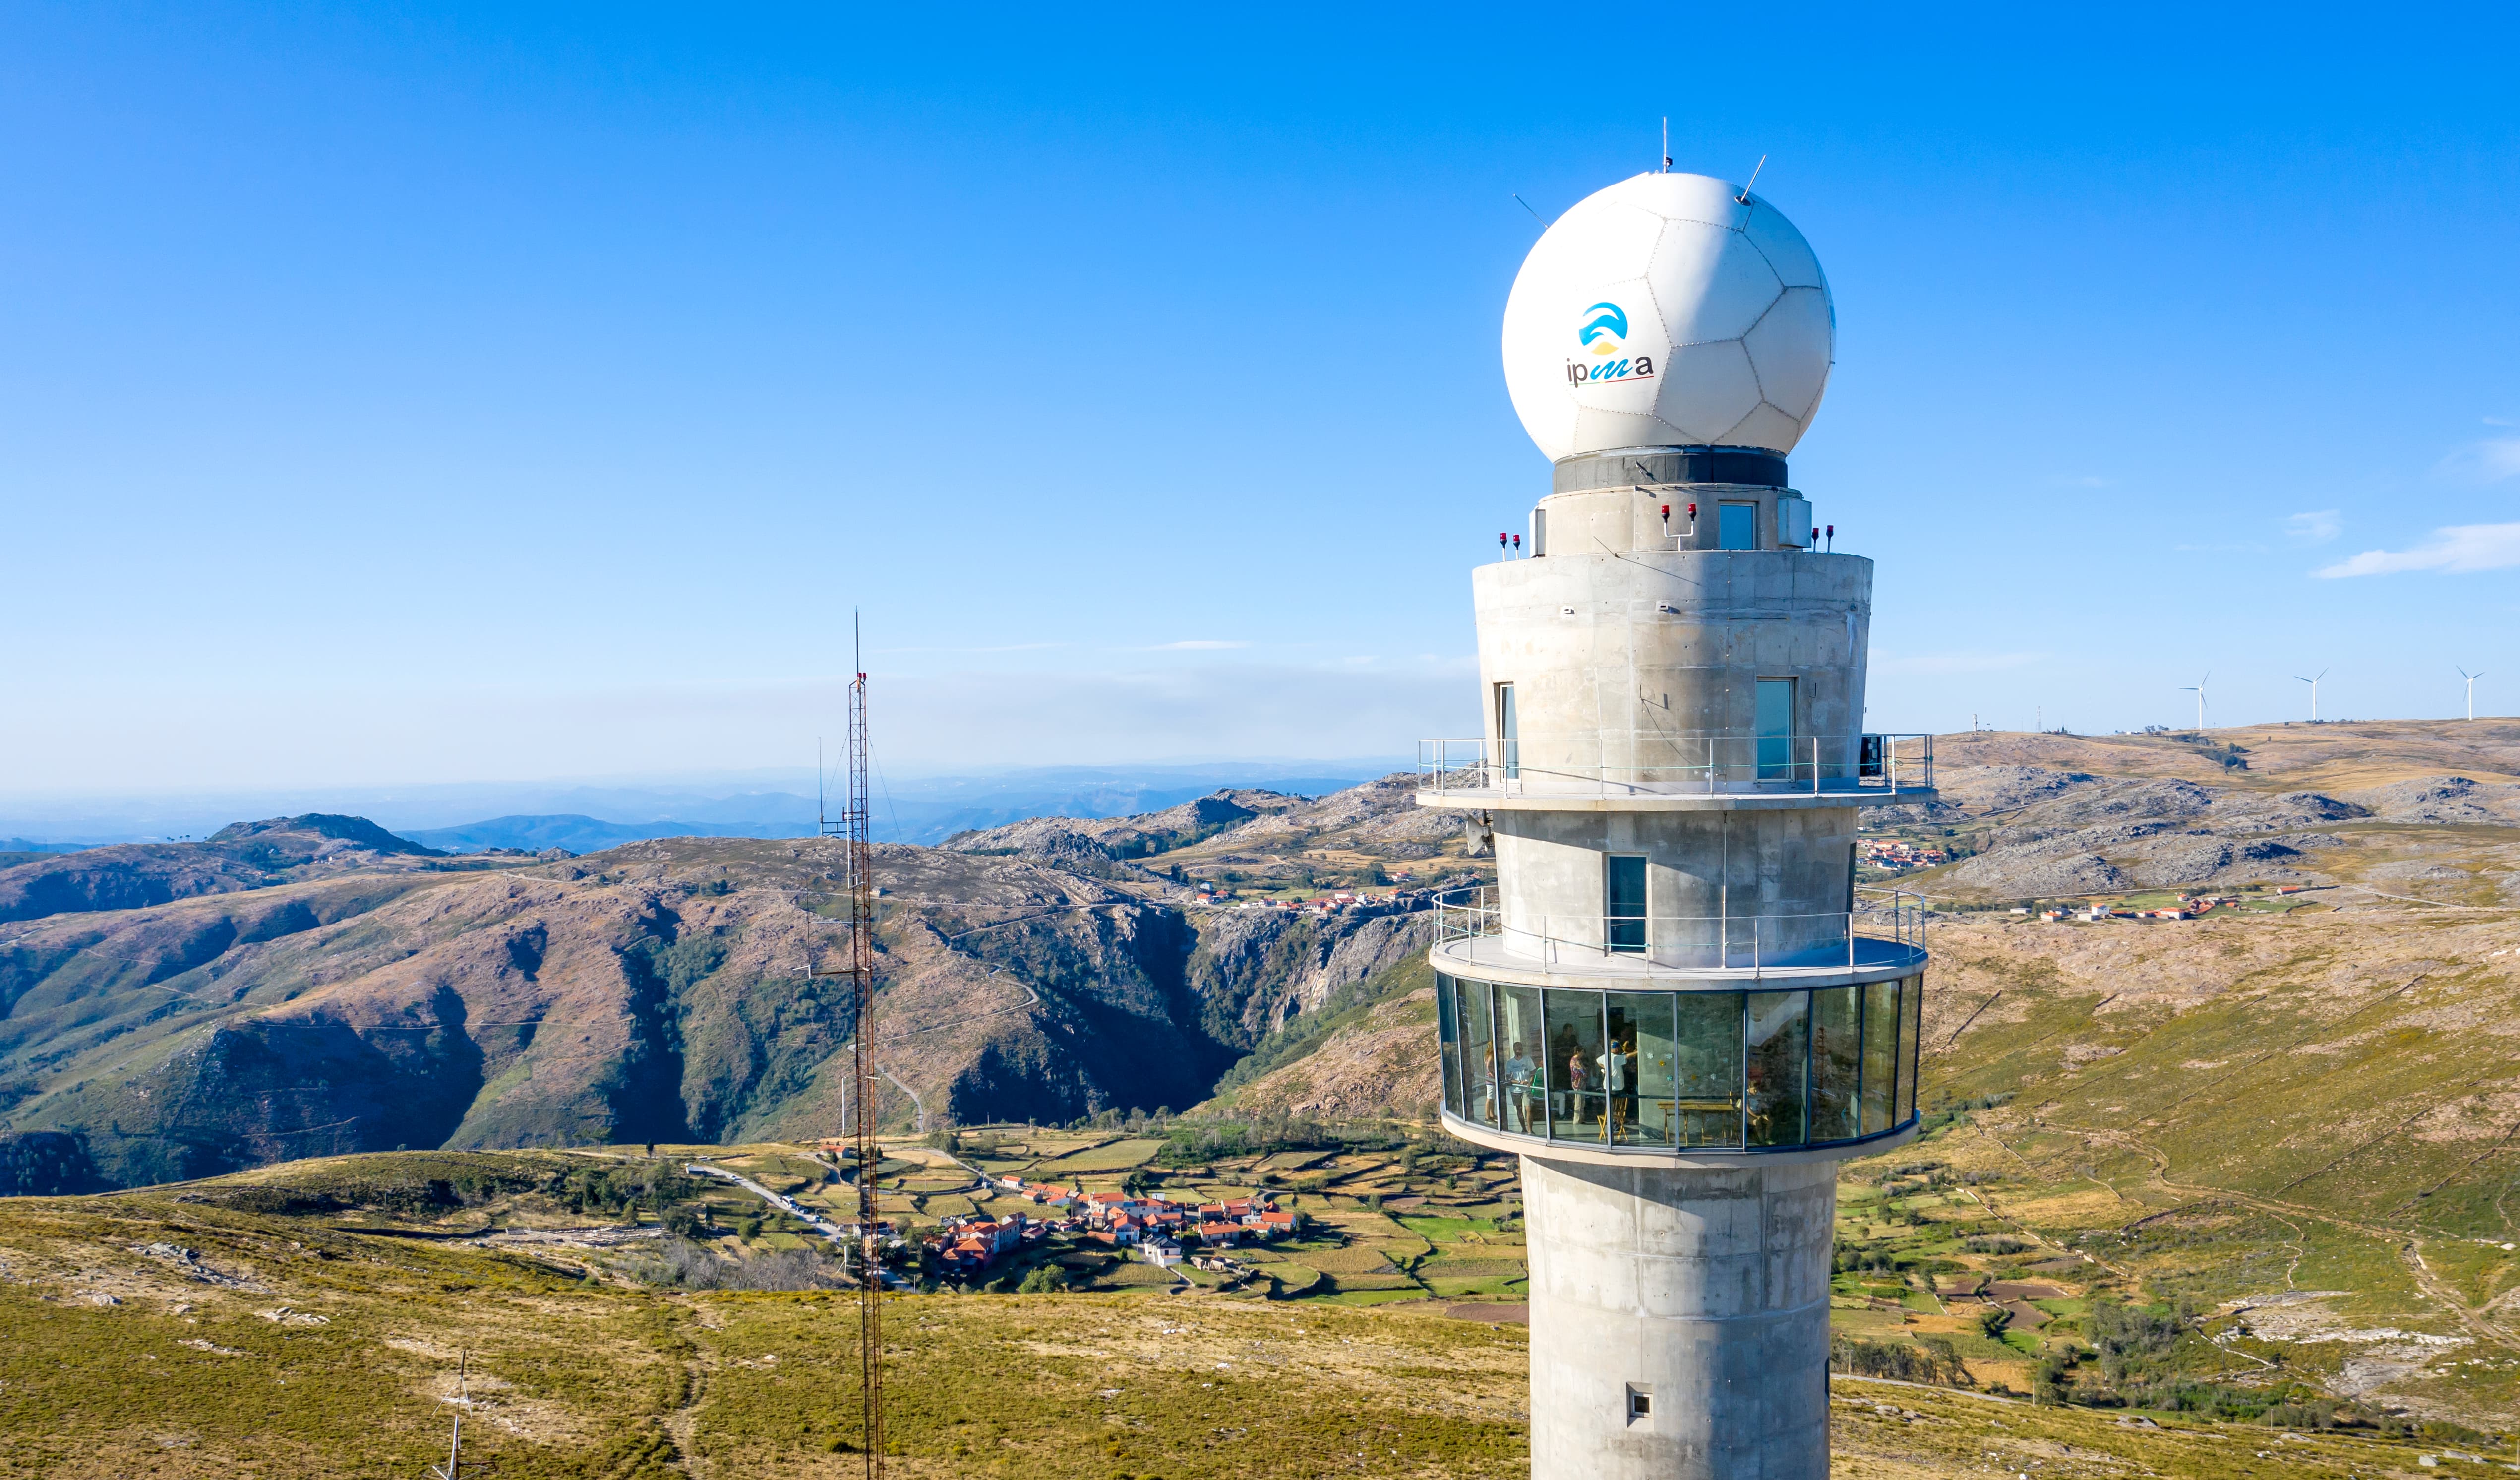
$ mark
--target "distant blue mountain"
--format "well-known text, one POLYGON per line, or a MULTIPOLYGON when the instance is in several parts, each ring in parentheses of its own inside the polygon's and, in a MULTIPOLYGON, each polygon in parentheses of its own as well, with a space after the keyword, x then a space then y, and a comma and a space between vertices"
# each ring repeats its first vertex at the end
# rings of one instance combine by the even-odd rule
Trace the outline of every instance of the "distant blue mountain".
POLYGON ((734 826, 679 821, 620 824, 570 813, 566 815, 512 815, 450 828, 403 830, 399 835, 428 847, 455 852, 475 852, 492 848, 510 848, 536 851, 557 847, 575 853, 597 852, 632 841, 670 836, 784 836, 799 834, 734 826))
MULTIPOLYGON (((38 814, 0 798, 0 832, 40 841, 13 842, 6 851, 57 850, 117 842, 203 837, 238 818, 342 812, 376 819, 401 836, 438 848, 561 847, 582 853, 659 836, 799 837, 816 833, 818 805, 812 774, 783 773, 708 785, 475 784, 296 792, 49 801, 38 814)), ((1243 786, 1315 796, 1383 775, 1407 762, 1296 760, 1166 765, 1061 766, 957 775, 877 777, 873 821, 878 841, 933 844, 955 833, 1045 816, 1103 818, 1159 810, 1221 788, 1243 786)), ((835 816, 841 803, 835 794, 824 802, 835 816)))

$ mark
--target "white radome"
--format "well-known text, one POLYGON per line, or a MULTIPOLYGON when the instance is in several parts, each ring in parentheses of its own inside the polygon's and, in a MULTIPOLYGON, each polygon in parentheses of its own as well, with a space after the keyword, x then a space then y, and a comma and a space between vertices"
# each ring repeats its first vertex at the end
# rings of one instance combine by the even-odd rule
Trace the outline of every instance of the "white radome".
POLYGON ((1807 241, 1775 207, 1739 187, 1702 175, 1654 172, 1621 181, 1578 202, 1548 228, 1527 257, 1512 287, 1504 320, 1503 354, 1508 392, 1527 432, 1551 460, 1610 449, 1678 445, 1733 446, 1786 453, 1800 440, 1818 408, 1833 362, 1834 312, 1824 276, 1807 241))

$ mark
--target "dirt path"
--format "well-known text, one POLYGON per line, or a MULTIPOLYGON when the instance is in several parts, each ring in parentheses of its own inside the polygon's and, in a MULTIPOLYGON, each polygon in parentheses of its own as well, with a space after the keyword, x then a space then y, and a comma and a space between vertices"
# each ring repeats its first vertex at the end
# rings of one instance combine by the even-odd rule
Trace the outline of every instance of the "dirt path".
POLYGON ((664 1427, 676 1451, 676 1460, 687 1473, 700 1480, 708 1474, 710 1467, 696 1447, 698 1412, 708 1395, 711 1362, 706 1349, 695 1342, 692 1356, 686 1360, 681 1402, 665 1418, 664 1427))

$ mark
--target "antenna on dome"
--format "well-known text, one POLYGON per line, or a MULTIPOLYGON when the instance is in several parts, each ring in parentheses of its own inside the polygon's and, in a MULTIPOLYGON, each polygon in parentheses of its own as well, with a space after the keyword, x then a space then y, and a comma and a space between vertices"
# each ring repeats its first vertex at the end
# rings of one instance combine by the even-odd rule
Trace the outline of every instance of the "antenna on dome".
POLYGON ((1538 220, 1542 220, 1543 224, 1547 225, 1546 219, 1541 218, 1535 208, 1531 207, 1517 193, 1511 197, 1538 220))
POLYGON ((1763 154, 1740 194, 1734 198, 1737 203, 1745 203, 1768 156, 1763 154))
POLYGON ((1666 114, 1661 120, 1661 172, 1669 172, 1674 162, 1669 151, 1668 132, 1668 118, 1666 114))

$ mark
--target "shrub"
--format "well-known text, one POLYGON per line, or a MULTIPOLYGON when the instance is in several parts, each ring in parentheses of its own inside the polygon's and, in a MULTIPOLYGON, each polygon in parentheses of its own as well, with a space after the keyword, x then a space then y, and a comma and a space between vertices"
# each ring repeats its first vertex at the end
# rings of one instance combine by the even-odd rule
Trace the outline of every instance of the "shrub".
POLYGON ((2070 1403, 2073 1387, 2070 1374, 2075 1365, 2075 1356, 2070 1348, 2062 1350, 2050 1350, 2033 1374, 2033 1401, 2059 1406, 2070 1403))
POLYGON ((726 1260, 685 1239, 669 1234, 652 1254, 637 1260, 628 1267, 633 1276, 646 1283, 692 1289, 798 1291, 835 1287, 842 1283, 837 1262, 812 1249, 784 1250, 742 1260, 726 1260))
POLYGON ((2186 1314, 2175 1306, 2138 1307, 2103 1298, 2094 1300, 2084 1323, 2092 1343, 2098 1355, 2103 1377, 2112 1384, 2124 1382, 2132 1374, 2142 1374, 2175 1346, 2186 1314))
POLYGON ((1927 1337, 1913 1345, 1904 1342, 1877 1342, 1840 1334, 1832 1340, 1829 1369, 1853 1375, 1878 1377, 1913 1382, 1957 1386, 1971 1386, 1971 1380, 1955 1347, 1947 1338, 1927 1337))

